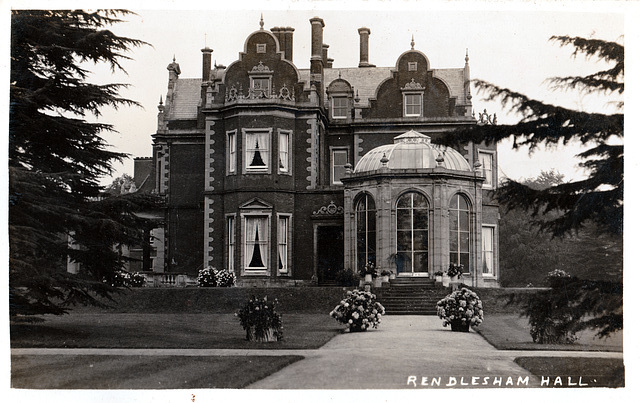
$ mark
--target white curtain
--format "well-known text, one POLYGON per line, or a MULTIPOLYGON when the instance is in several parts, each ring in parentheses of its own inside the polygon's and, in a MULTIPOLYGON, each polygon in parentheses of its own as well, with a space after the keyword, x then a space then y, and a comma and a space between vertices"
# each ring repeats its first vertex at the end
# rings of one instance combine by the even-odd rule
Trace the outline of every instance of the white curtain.
POLYGON ((269 133, 266 132, 262 133, 247 133, 247 142, 246 146, 248 166, 251 167, 261 167, 268 165, 269 157, 268 159, 269 151, 268 153, 269 145, 269 133), (258 153, 263 165, 253 165, 257 162, 256 153, 258 153))
POLYGON ((279 217, 278 234, 278 251, 279 259, 280 263, 279 268, 282 272, 287 272, 288 270, 287 248, 288 228, 288 217, 279 217))
POLYGON ((249 267, 253 256, 253 253, 258 220, 253 217, 247 217, 246 220, 245 245, 245 252, 244 256, 245 260, 245 267, 249 267))
POLYGON ((483 274, 493 274, 493 227, 482 227, 482 238, 483 260, 483 274))
POLYGON ((263 264, 266 266, 268 263, 267 255, 268 253, 268 248, 267 241, 268 237, 267 230, 268 232, 267 223, 267 217, 261 217, 256 219, 259 237, 259 246, 260 252, 262 259, 263 264))
POLYGON ((289 133, 280 133, 279 138, 279 170, 287 172, 288 170, 288 163, 289 137, 289 133))

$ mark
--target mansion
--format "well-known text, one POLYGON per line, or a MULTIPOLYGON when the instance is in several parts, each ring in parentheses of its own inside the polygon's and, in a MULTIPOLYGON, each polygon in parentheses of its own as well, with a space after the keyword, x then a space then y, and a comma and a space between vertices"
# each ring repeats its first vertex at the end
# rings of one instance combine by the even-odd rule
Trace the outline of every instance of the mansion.
POLYGON ((354 271, 370 262, 401 277, 432 277, 453 263, 463 265, 463 282, 477 287, 497 287, 499 278, 498 251, 498 204, 490 197, 498 179, 496 145, 465 143, 453 148, 437 145, 437 139, 446 131, 492 122, 485 113, 476 120, 471 104, 469 58, 465 57, 459 68, 432 69, 426 55, 412 46, 398 56, 394 67, 378 67, 369 62, 369 28, 359 28, 359 65, 335 69, 323 40, 324 20, 311 18, 311 50, 309 66, 293 65, 293 27, 264 28, 262 19, 258 30, 249 34, 237 60, 227 66, 212 64, 212 48, 202 48, 202 77, 183 78, 177 61, 168 64, 168 91, 158 107, 157 133, 153 134, 153 156, 135 161, 145 168, 144 187, 164 197, 161 225, 151 231, 153 240, 145 270, 196 277, 199 269, 209 266, 235 271, 240 286, 330 285, 343 270, 354 271))

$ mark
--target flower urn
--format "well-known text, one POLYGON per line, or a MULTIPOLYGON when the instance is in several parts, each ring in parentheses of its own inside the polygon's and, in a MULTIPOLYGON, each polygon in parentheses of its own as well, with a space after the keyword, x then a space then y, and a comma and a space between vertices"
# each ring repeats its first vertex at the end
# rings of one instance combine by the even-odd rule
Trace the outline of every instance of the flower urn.
POLYGON ((372 283, 373 281, 372 274, 365 274, 364 280, 365 284, 368 283, 372 283))

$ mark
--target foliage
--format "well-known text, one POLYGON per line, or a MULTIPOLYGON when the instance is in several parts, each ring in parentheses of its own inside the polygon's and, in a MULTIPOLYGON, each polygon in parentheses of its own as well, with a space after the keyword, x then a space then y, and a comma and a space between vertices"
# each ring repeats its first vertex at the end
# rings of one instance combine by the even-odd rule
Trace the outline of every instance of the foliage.
MULTIPOLYGON (((500 100, 504 106, 510 105, 512 110, 522 115, 521 121, 512 125, 480 125, 447 133, 438 142, 453 146, 467 141, 493 143, 503 140, 511 139, 514 148, 525 147, 532 152, 540 146, 553 146, 578 141, 588 148, 576 156, 584 161, 579 165, 590 173, 587 179, 560 184, 543 189, 536 189, 510 179, 506 180, 496 192, 497 200, 509 209, 520 208, 531 213, 538 227, 557 236, 561 236, 581 228, 586 222, 591 221, 610 233, 619 234, 623 229, 623 146, 621 142, 624 130, 623 102, 616 103, 620 112, 611 114, 582 112, 544 103, 530 98, 523 94, 482 81, 475 81, 476 87, 486 95, 487 100, 500 100), (554 211, 556 215, 546 215, 554 211)), ((577 89, 585 93, 600 93, 619 97, 624 91, 624 46, 615 42, 564 36, 551 37, 562 46, 571 45, 575 48, 574 56, 580 53, 613 64, 612 68, 581 77, 557 77, 550 80, 554 88, 577 89)))
POLYGON ((335 278, 338 285, 349 287, 353 286, 357 286, 359 282, 358 277, 352 270, 342 269, 336 272, 335 278))
POLYGON ((113 195, 117 195, 129 193, 132 193, 136 191, 135 183, 134 182, 134 178, 129 175, 125 173, 120 176, 113 179, 112 183, 105 189, 105 193, 106 192, 113 195))
POLYGON ((447 272, 447 276, 451 277, 452 279, 456 276, 459 280, 462 276, 464 267, 462 264, 458 264, 450 263, 447 272))
POLYGON ((199 270, 197 281, 200 287, 231 287, 235 285, 236 281, 236 277, 234 273, 228 270, 219 270, 208 265, 206 268, 199 270))
POLYGON ((576 332, 587 328, 596 329, 600 338, 605 337, 614 332, 622 329, 623 324, 622 307, 622 283, 602 281, 582 280, 572 276, 561 270, 555 270, 549 273, 547 280, 551 288, 531 295, 528 299, 524 314, 529 317, 530 333, 534 342, 542 344, 557 343, 573 343, 576 339, 576 332))
POLYGON ((359 275, 363 278, 367 275, 367 274, 372 276, 372 278, 376 278, 378 274, 377 269, 374 263, 370 261, 358 270, 359 275))
MULTIPOLYGON (((593 280, 616 281, 622 277, 623 239, 621 234, 612 234, 601 230, 598 225, 589 221, 585 222, 579 232, 560 237, 554 237, 538 228, 530 222, 529 212, 519 208, 508 210, 505 206, 500 206, 500 282, 503 287, 544 286, 546 281, 546 275, 551 266, 568 271, 580 278, 593 280)), ((536 178, 525 179, 524 183, 533 188, 540 189, 547 188, 564 181, 563 177, 554 170, 541 172, 536 178)))
POLYGON ((376 302, 376 295, 368 291, 355 290, 347 292, 347 296, 330 312, 330 316, 334 318, 340 323, 348 325, 350 332, 366 331, 370 327, 377 328, 385 311, 384 307, 378 302, 376 302))
POLYGON ((442 276, 445 274, 441 271, 436 271, 435 273, 434 271, 434 276, 442 276))
MULTIPOLYGON (((133 273, 128 272, 123 270, 117 270, 111 280, 111 287, 143 287, 145 283, 145 276, 137 272, 133 273)), ((102 281, 107 283, 107 278, 102 281)))
POLYGON ((382 276, 389 276, 393 273, 391 271, 387 270, 382 270, 381 275, 382 276))
POLYGON ((456 322, 467 323, 472 326, 478 326, 484 321, 482 302, 476 293, 467 288, 463 288, 454 292, 437 302, 437 311, 439 318, 443 320, 443 326, 445 327, 456 322))
POLYGON ((110 285, 117 269, 122 267, 126 260, 113 245, 132 245, 140 240, 140 219, 133 214, 147 205, 156 203, 148 196, 130 195, 120 198, 103 198, 99 177, 112 173, 111 163, 124 159, 124 154, 111 151, 100 133, 114 130, 112 125, 84 120, 88 114, 100 117, 100 108, 139 105, 134 101, 117 96, 124 84, 92 84, 87 81, 90 72, 84 68, 89 63, 107 63, 113 70, 123 70, 119 60, 130 58, 124 54, 131 48, 146 44, 141 41, 115 35, 104 27, 120 22, 118 16, 131 14, 127 11, 33 10, 11 10, 11 48, 9 146, 9 245, 10 314, 65 313, 69 304, 98 304, 95 294, 107 298, 113 289, 110 285), (82 272, 77 275, 66 273, 64 267, 68 258, 81 264, 82 272), (74 245, 69 245, 68 236, 73 236, 74 245))
POLYGON ((242 326, 246 333, 246 340, 253 341, 262 341, 267 340, 269 336, 273 336, 277 340, 281 340, 283 336, 283 329, 281 315, 276 312, 277 298, 273 302, 269 302, 266 296, 262 299, 252 296, 246 304, 236 315, 240 320, 242 326))

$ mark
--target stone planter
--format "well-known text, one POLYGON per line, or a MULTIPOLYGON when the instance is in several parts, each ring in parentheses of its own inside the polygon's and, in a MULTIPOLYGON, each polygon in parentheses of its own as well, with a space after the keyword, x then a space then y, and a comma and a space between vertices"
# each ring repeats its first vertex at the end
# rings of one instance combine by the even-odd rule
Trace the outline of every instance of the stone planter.
POLYGON ((436 275, 435 278, 436 282, 441 282, 442 284, 443 280, 443 276, 441 275, 436 275))
POLYGON ((454 320, 450 322, 451 328, 451 330, 457 332, 469 332, 469 328, 470 326, 468 321, 465 321, 464 323, 460 320, 454 320))
POLYGON ((442 279, 443 286, 448 287, 450 282, 450 277, 446 276, 445 275, 442 279))
POLYGON ((371 274, 365 274, 364 282, 367 283, 372 283, 373 279, 371 274))
POLYGON ((387 275, 385 275, 381 277, 382 284, 383 283, 388 283, 389 281, 389 276, 387 275))

